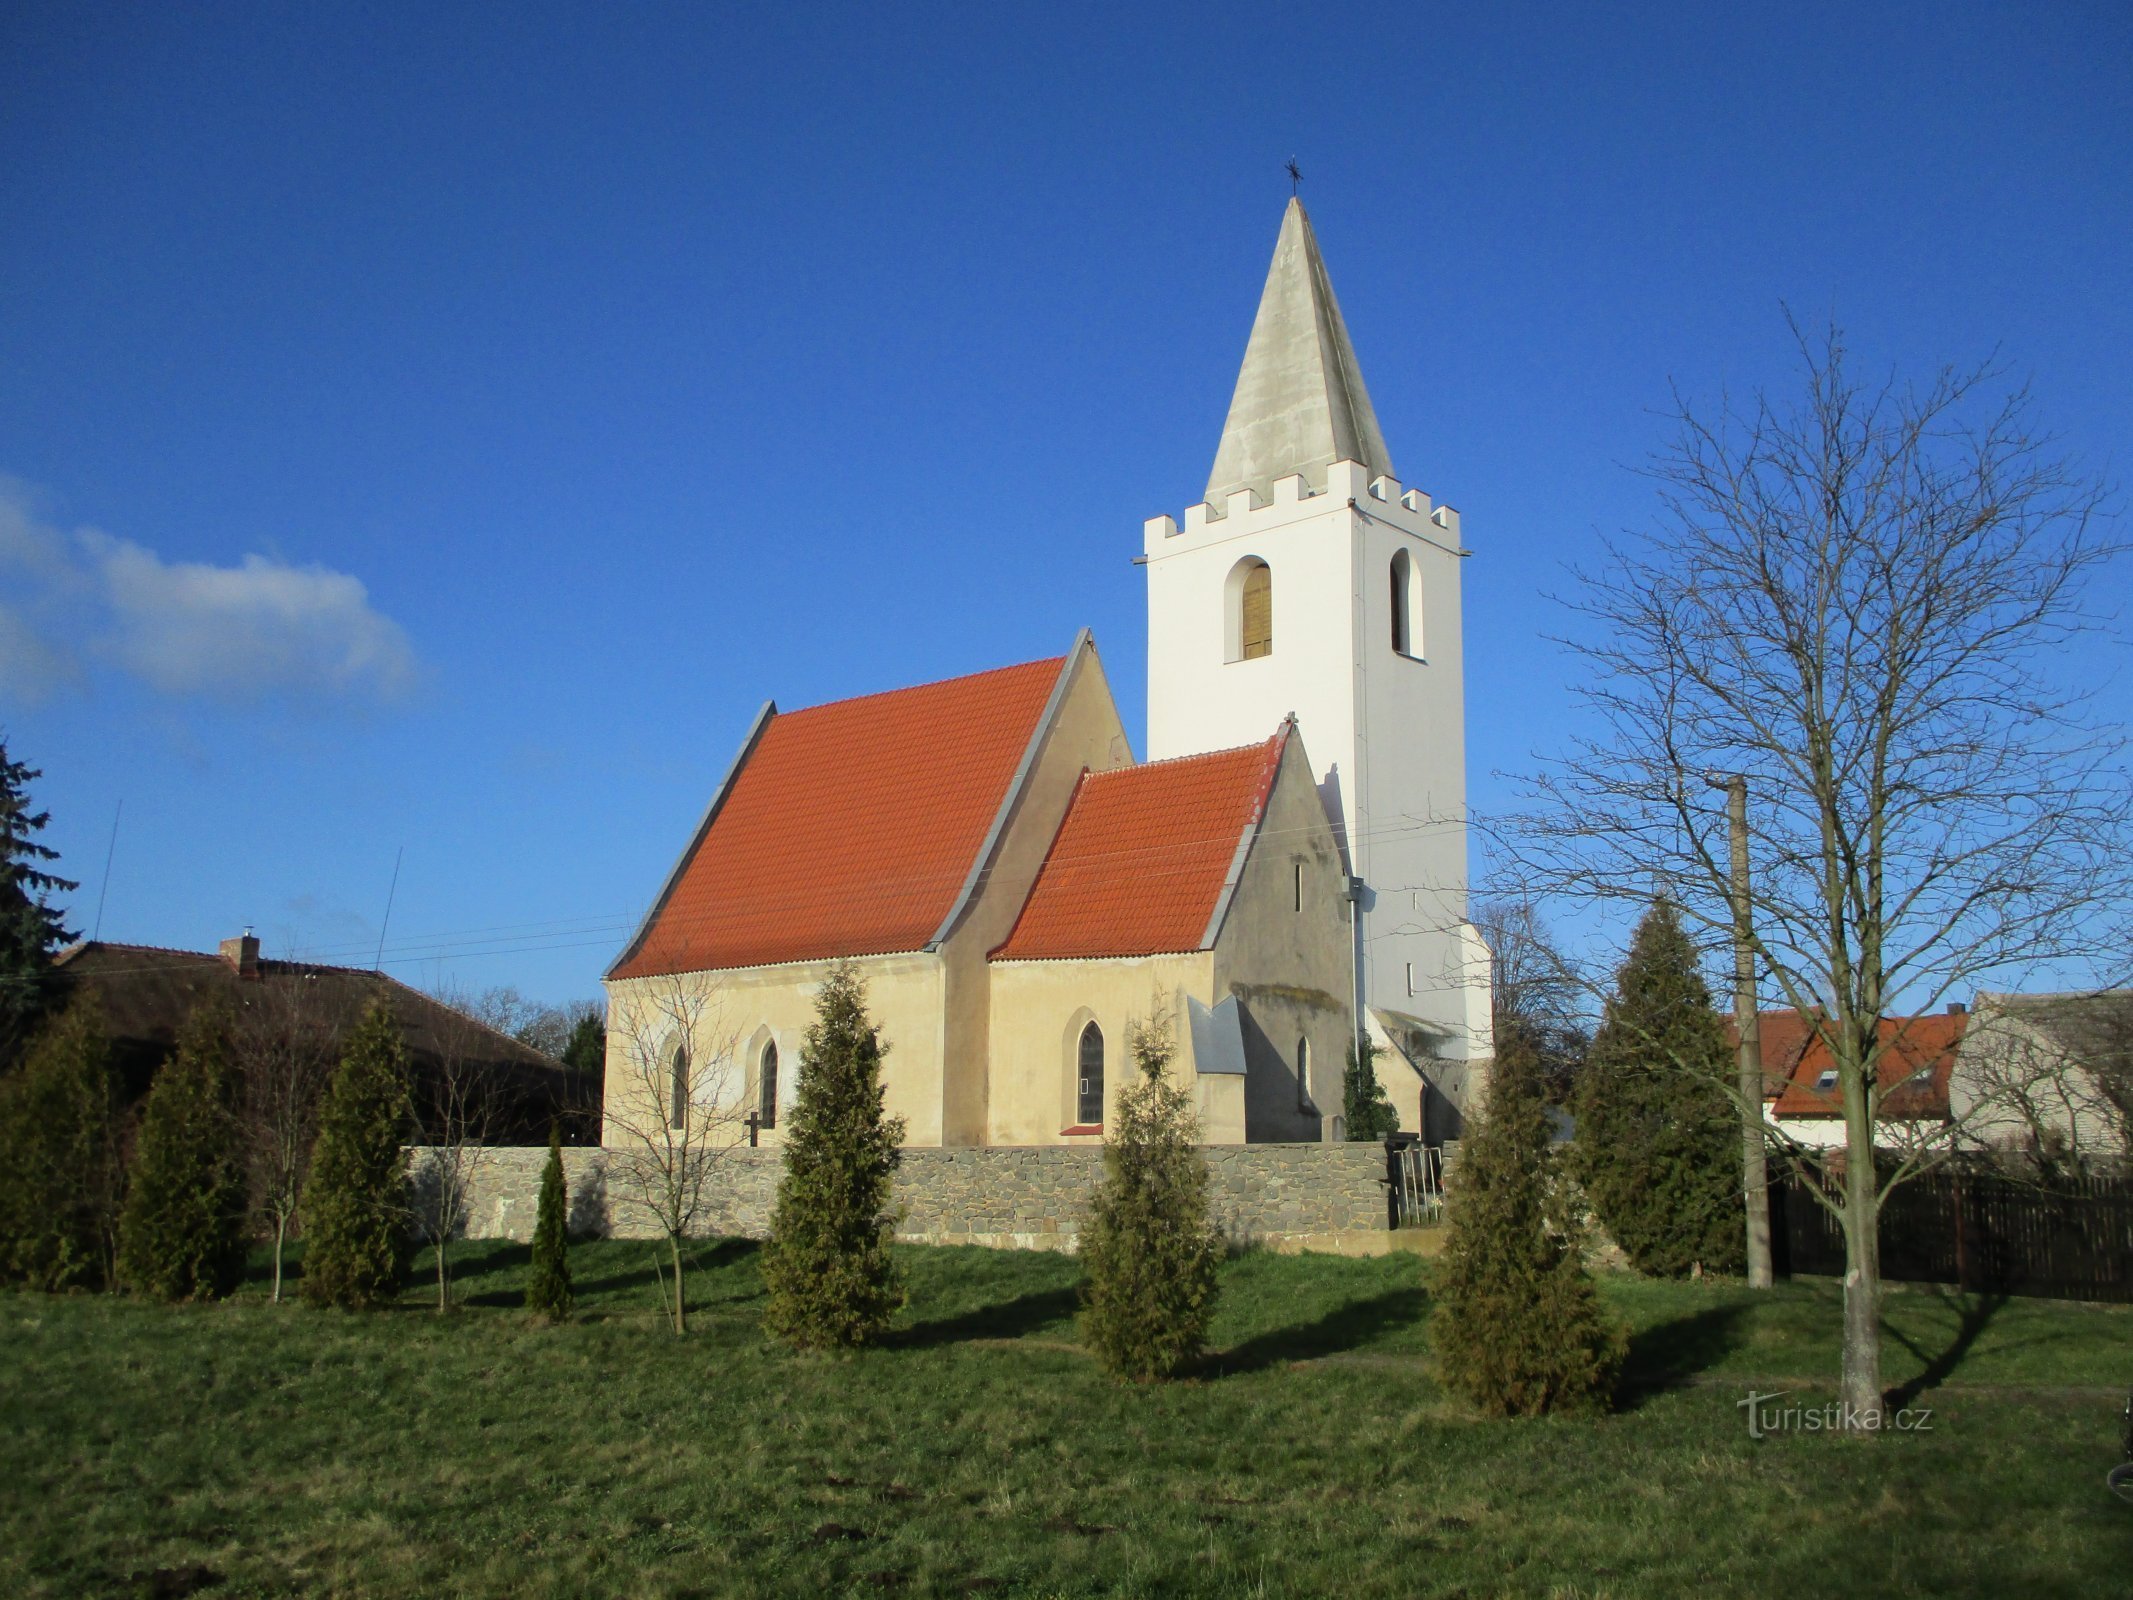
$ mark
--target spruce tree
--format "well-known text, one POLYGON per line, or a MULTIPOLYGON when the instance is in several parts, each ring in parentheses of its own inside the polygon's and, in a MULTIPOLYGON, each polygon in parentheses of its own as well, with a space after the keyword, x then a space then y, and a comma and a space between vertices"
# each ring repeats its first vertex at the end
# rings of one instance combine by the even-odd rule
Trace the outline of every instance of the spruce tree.
POLYGON ((37 1037, 21 1070, 0 1085, 0 1276, 46 1291, 107 1286, 111 1281, 123 1179, 118 1090, 100 1010, 93 992, 79 994, 37 1037))
POLYGON ((1104 1175, 1080 1234, 1084 1338, 1103 1365, 1116 1376, 1142 1382, 1173 1376, 1201 1356, 1216 1303, 1221 1242, 1210 1216, 1208 1167, 1197 1145, 1197 1125, 1188 1093, 1166 1074, 1174 1046, 1161 1018, 1135 1025, 1129 1041, 1141 1078, 1120 1092, 1104 1145, 1104 1175))
POLYGON ((1349 1043, 1344 1085, 1344 1117, 1347 1140, 1352 1141, 1380 1141, 1399 1129, 1398 1114, 1375 1074, 1376 1043, 1365 1035, 1359 1061, 1355 1041, 1349 1043))
POLYGON ((1728 1037, 1675 906, 1661 899, 1638 927, 1574 1095, 1576 1168, 1599 1222, 1639 1269, 1655 1275, 1683 1276, 1699 1263, 1707 1270, 1739 1271, 1745 1254, 1745 1225, 1740 1186, 1740 1118, 1725 1087, 1733 1070, 1728 1037))
POLYGON ((904 1128, 902 1118, 884 1116, 880 1066, 883 1049, 866 1010, 864 988, 849 966, 839 966, 824 983, 803 1052, 785 1147, 785 1163, 761 1270, 769 1294, 764 1319, 767 1332, 801 1350, 858 1348, 877 1339, 906 1297, 891 1253, 891 1187, 904 1128))
POLYGON ((559 1058, 573 1071, 596 1078, 603 1072, 606 1058, 606 1031, 604 1019, 597 1011, 588 1010, 576 1020, 559 1058))
POLYGON ((125 1285, 167 1301, 219 1298, 231 1293, 242 1279, 245 1253, 246 1175, 236 1116, 236 1077, 231 1060, 231 1013, 219 997, 198 1002, 179 1033, 174 1057, 158 1072, 144 1104, 119 1232, 118 1273, 125 1285))
POLYGON ((537 1217, 532 1244, 531 1276, 526 1296, 527 1309, 554 1322, 566 1321, 573 1312, 574 1296, 567 1256, 567 1219, 568 1197, 562 1158, 559 1125, 552 1123, 549 1153, 539 1189, 537 1217))
POLYGON ((386 1000, 376 1000, 351 1035, 322 1105, 302 1206, 306 1239, 300 1292, 308 1303, 357 1310, 390 1298, 396 1293, 406 1252, 407 1164, 404 1141, 411 1117, 408 1059, 400 1028, 386 1000))
POLYGON ((57 853, 34 838, 49 822, 49 813, 32 811, 27 785, 42 773, 10 758, 4 739, 0 737, 0 1073, 16 1066, 57 994, 52 956, 73 936, 47 901, 50 893, 71 891, 78 885, 41 869, 41 864, 57 860, 57 853))
POLYGON ((1606 1408, 1626 1346, 1626 1333, 1605 1311, 1581 1258, 1582 1230, 1575 1187, 1554 1169, 1538 1052, 1526 1031, 1514 1025, 1500 1034, 1479 1126, 1468 1135, 1451 1201, 1449 1239, 1437 1276, 1432 1331, 1441 1376, 1448 1387, 1488 1414, 1506 1416, 1606 1408))

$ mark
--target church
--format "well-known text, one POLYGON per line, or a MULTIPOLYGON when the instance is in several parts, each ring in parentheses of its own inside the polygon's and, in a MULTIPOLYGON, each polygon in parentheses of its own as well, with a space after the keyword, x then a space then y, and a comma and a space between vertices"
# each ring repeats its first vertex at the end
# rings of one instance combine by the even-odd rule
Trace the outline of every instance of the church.
POLYGON ((775 1145, 822 977, 839 961, 858 971, 885 1045, 884 1100, 919 1147, 1100 1143, 1141 1021, 1165 1020, 1207 1143, 1340 1141, 1346 1061, 1366 1036, 1403 1128, 1434 1142, 1451 1135, 1490 1051, 1489 954, 1467 919, 1459 513, 1398 482, 1306 212, 1290 199, 1203 500, 1146 524, 1148 759, 1135 761, 1094 640, 1085 630, 1062 655, 788 712, 766 702, 634 937, 608 972, 607 1132, 717 1118, 775 1145))

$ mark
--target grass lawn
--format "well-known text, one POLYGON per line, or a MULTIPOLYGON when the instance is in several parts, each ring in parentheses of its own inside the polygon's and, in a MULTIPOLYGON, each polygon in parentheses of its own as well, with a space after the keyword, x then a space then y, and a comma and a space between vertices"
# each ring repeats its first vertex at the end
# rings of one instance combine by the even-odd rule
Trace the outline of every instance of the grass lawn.
POLYGON ((402 1308, 359 1317, 265 1304, 260 1282, 226 1305, 169 1309, 120 1298, 0 1295, 0 1595, 421 1595, 1630 1595, 2133 1594, 2133 1511, 2104 1490, 2133 1363, 2133 1310, 1891 1291, 1886 1376, 1931 1415, 1929 1430, 1862 1441, 1800 1432, 1751 1441, 1738 1402, 1751 1387, 1818 1404, 1834 1395, 1838 1310, 1834 1285, 1799 1283, 1756 1297, 1735 1285, 1607 1281, 1606 1294, 1637 1331, 1621 1409, 1601 1420, 1495 1423, 1470 1419, 1438 1389, 1426 1366, 1427 1267, 1413 1258, 1242 1257, 1226 1267, 1216 1357, 1198 1380, 1142 1390, 1112 1385, 1074 1343, 1074 1262, 1051 1254, 904 1248, 913 1299, 891 1346, 848 1361, 793 1358, 763 1343, 754 1248, 709 1242, 695 1250, 693 1332, 677 1341, 655 1319, 649 1245, 609 1241, 573 1251, 584 1316, 555 1330, 522 1315, 523 1246, 461 1246, 463 1310, 428 1312, 419 1261, 402 1308))

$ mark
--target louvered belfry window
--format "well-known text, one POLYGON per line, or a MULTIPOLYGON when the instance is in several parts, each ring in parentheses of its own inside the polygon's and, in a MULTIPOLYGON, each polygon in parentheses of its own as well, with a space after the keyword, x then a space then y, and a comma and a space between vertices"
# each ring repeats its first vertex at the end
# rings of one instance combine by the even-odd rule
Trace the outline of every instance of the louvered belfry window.
POLYGON ((1102 1123, 1104 1094, 1104 1042, 1100 1028, 1092 1021, 1086 1025, 1081 1034, 1078 1047, 1077 1124, 1084 1126, 1096 1126, 1102 1123))
POLYGON ((1272 644, 1271 574, 1267 566, 1261 562, 1246 575, 1242 591, 1240 641, 1242 659, 1250 660, 1270 655, 1272 644))

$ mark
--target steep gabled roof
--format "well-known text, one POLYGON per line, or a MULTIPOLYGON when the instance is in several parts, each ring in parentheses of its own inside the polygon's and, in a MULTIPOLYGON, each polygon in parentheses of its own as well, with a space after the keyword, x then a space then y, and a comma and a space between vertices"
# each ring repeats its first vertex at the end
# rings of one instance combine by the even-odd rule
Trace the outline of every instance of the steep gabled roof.
MULTIPOLYGON (((1969 1018, 1958 1013, 1882 1018, 1878 1034, 1881 1050, 1875 1073, 1884 1093, 1879 1116, 1890 1119, 1919 1120, 1945 1119, 1949 1113, 1949 1085, 1954 1059, 1969 1018)), ((1840 1090, 1818 1088, 1821 1077, 1834 1070, 1835 1062, 1824 1040, 1812 1036, 1805 1045, 1790 1082, 1771 1107, 1777 1117, 1838 1117, 1844 1114, 1840 1090)))
POLYGON ((992 954, 995 961, 1135 956, 1206 949, 1219 931, 1219 918, 1262 821, 1292 727, 1286 722, 1274 736, 1259 744, 1083 776, 1013 931, 992 954))
POLYGON ((1229 493, 1249 486, 1270 499, 1272 480, 1301 472, 1315 489, 1324 487, 1326 466, 1341 460, 1357 461, 1376 475, 1392 475, 1391 462, 1313 232, 1300 201, 1292 198, 1286 211, 1207 488, 1206 499, 1219 508, 1229 493))
POLYGON ((649 917, 608 976, 616 979, 924 949, 941 934, 965 896, 1085 639, 1073 654, 781 714, 768 705, 649 917))

